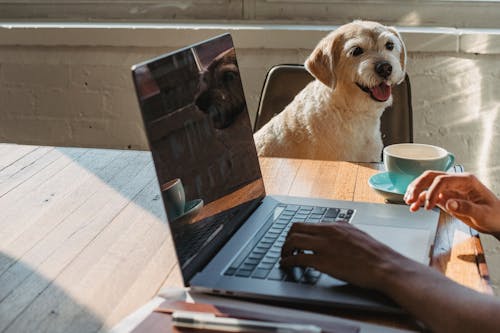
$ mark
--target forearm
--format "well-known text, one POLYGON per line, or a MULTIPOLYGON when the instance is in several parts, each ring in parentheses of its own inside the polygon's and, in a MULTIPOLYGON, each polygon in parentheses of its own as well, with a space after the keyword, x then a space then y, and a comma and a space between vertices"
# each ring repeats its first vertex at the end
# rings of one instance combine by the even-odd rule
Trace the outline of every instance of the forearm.
POLYGON ((380 289, 415 317, 424 323, 434 332, 498 332, 500 325, 500 301, 494 297, 481 294, 458 284, 431 268, 404 258, 393 262, 394 267, 386 270, 385 284, 380 289))

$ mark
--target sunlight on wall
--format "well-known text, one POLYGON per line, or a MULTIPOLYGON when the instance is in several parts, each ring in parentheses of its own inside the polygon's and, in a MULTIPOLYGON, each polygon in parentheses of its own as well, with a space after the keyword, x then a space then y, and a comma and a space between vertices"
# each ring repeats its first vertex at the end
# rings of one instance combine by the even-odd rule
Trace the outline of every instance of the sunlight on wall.
POLYGON ((468 163, 473 166, 472 171, 484 182, 490 186, 492 185, 491 172, 492 158, 494 153, 495 135, 495 126, 498 115, 500 104, 496 103, 493 96, 488 96, 489 83, 485 81, 485 77, 488 73, 484 72, 485 68, 481 68, 474 59, 464 59, 455 66, 460 67, 462 73, 467 73, 465 77, 459 74, 453 81, 453 85, 457 88, 457 93, 454 97, 459 97, 466 92, 459 111, 462 115, 452 126, 460 124, 464 125, 468 124, 472 126, 476 127, 476 137, 474 146, 470 147, 472 154, 468 163))
MULTIPOLYGON (((477 66, 475 66, 476 68, 472 77, 477 79, 481 93, 477 94, 474 99, 478 99, 475 111, 477 118, 482 118, 482 130, 481 132, 482 138, 476 165, 477 173, 480 178, 489 185, 491 183, 489 170, 490 161, 493 153, 492 149, 494 140, 494 128, 498 113, 498 106, 492 110, 490 105, 484 105, 484 102, 488 100, 483 91, 487 91, 486 84, 483 79, 483 76, 477 66)), ((486 48, 488 48, 489 41, 487 36, 476 36, 476 44, 481 45, 486 48)))
POLYGON ((496 121, 498 117, 499 106, 494 110, 490 112, 485 116, 484 116, 482 121, 483 125, 482 132, 482 144, 479 153, 479 157, 477 161, 477 165, 478 175, 481 179, 487 183, 491 183, 491 180, 489 178, 489 171, 490 160, 493 154, 494 133, 494 129, 496 121))
POLYGON ((415 142, 427 143, 442 146, 455 154, 457 162, 464 165, 466 171, 476 174, 489 187, 496 193, 500 194, 500 169, 498 165, 500 126, 499 122, 500 114, 500 95, 498 95, 498 81, 500 77, 499 56, 437 54, 422 54, 414 53, 410 55, 408 72, 412 81, 412 96, 415 142))
POLYGON ((421 22, 421 20, 420 16, 417 12, 413 11, 403 16, 399 19, 398 20, 396 25, 400 25, 403 26, 407 25, 414 26, 419 26, 421 22))
POLYGON ((483 100, 481 97, 481 92, 483 85, 481 72, 477 65, 472 61, 467 61, 471 63, 468 69, 471 80, 477 84, 477 93, 469 95, 467 106, 464 110, 472 111, 472 115, 475 120, 481 120, 482 127, 480 133, 481 138, 479 139, 480 144, 478 148, 478 155, 476 159, 476 165, 475 167, 477 176, 486 183, 489 183, 489 179, 487 169, 489 162, 489 156, 490 146, 488 143, 492 136, 492 126, 488 124, 488 117, 481 119, 481 117, 483 110, 483 100))

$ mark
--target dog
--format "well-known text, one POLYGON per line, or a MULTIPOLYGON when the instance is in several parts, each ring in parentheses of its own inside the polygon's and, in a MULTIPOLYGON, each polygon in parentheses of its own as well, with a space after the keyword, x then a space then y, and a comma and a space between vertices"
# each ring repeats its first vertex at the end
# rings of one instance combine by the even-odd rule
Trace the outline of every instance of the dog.
POLYGON ((380 161, 383 145, 380 130, 380 118, 385 108, 392 104, 391 87, 402 82, 405 78, 406 64, 406 48, 400 35, 395 28, 385 26, 376 22, 358 20, 339 27, 320 41, 305 62, 305 68, 316 78, 304 88, 285 109, 254 134, 258 156, 266 156, 363 162, 373 162, 380 161))
POLYGON ((233 123, 236 117, 244 110, 246 106, 244 94, 240 81, 240 75, 236 61, 236 55, 233 47, 217 56, 208 66, 206 70, 201 74, 200 90, 201 92, 196 99, 195 104, 212 119, 215 128, 220 129, 226 128, 233 123))

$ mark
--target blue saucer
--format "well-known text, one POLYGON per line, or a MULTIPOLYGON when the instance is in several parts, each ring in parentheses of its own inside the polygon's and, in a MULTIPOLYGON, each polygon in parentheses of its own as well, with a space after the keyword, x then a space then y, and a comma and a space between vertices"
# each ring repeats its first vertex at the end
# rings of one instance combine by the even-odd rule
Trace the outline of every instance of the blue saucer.
POLYGON ((197 199, 190 201, 186 202, 185 207, 184 213, 180 215, 177 219, 190 220, 196 216, 201 209, 203 207, 204 203, 202 199, 197 199))
POLYGON ((404 203, 404 194, 396 188, 390 179, 387 172, 380 172, 370 177, 368 181, 370 187, 374 189, 375 191, 386 199, 386 201, 393 203, 404 203))

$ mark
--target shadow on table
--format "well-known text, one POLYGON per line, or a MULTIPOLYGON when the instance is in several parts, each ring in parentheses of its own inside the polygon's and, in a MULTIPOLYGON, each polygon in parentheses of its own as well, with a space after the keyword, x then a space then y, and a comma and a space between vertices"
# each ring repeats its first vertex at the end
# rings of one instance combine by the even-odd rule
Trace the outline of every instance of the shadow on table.
POLYGON ((3 253, 0 253, 0 332, 14 332, 18 333, 29 332, 49 332, 53 333, 62 332, 97 332, 102 328, 103 322, 89 309, 74 299, 64 290, 25 264, 3 253))

